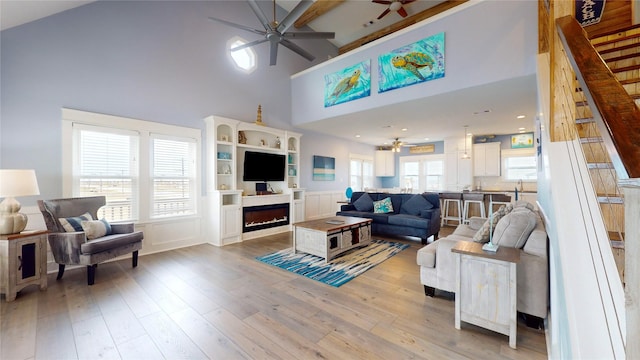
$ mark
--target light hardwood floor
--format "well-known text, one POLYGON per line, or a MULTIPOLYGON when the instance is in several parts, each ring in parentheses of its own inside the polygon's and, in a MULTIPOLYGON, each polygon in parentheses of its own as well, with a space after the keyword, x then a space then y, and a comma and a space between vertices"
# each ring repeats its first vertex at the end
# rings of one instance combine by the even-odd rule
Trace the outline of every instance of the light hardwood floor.
POLYGON ((419 242, 402 239, 392 239, 410 243, 411 247, 339 288, 334 288, 256 261, 254 257, 290 246, 290 234, 286 233, 219 248, 209 245, 202 245, 140 257, 138 267, 132 270, 130 260, 101 264, 97 269, 95 286, 86 286, 86 269, 68 270, 60 282, 50 273, 48 290, 40 292, 36 286, 25 288, 14 302, 6 303, 3 294, 0 300, 0 359, 173 359, 196 358, 227 359, 405 359, 542 359, 547 357, 544 332, 518 324, 517 350, 509 348, 508 337, 464 323, 461 331, 454 329, 454 303, 452 294, 438 292, 434 298, 426 297, 419 281, 419 269, 415 262, 416 252, 421 246, 419 242))

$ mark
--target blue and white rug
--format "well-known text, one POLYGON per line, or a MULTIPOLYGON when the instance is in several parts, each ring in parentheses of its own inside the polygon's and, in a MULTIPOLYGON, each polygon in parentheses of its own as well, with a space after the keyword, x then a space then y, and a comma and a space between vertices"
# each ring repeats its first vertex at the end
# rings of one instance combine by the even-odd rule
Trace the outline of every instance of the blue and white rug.
POLYGON ((340 286, 398 253, 403 250, 409 247, 410 245, 380 240, 373 240, 368 246, 350 251, 337 257, 326 263, 324 259, 314 255, 302 253, 295 253, 289 248, 255 258, 263 262, 324 283, 336 287, 340 286))

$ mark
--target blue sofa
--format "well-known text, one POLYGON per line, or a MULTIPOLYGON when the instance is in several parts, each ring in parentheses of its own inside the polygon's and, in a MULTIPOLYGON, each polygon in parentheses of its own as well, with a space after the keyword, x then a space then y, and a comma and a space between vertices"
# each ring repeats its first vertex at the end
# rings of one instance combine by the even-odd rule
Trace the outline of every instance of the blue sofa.
POLYGON ((400 194, 353 192, 350 204, 340 206, 341 210, 335 215, 368 218, 372 219, 372 233, 377 234, 397 235, 419 237, 424 245, 432 234, 436 240, 440 229, 440 208, 439 195, 435 193, 409 194, 400 194))

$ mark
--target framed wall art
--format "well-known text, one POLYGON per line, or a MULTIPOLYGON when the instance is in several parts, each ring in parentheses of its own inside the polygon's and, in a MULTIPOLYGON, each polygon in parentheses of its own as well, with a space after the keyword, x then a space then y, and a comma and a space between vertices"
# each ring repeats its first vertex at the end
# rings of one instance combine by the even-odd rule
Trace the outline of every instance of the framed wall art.
POLYGON ((335 181, 335 158, 331 157, 327 157, 314 155, 313 158, 313 181, 335 181))
POLYGON ((399 88, 436 79, 441 78, 445 76, 445 42, 444 32, 442 32, 394 50, 388 53, 380 55, 378 59, 379 82, 378 87, 378 92, 380 93, 399 88))
POLYGON ((346 68, 334 73, 325 75, 324 102, 324 106, 328 107, 342 103, 358 99, 363 97, 370 96, 371 84, 371 60, 367 60, 346 68))

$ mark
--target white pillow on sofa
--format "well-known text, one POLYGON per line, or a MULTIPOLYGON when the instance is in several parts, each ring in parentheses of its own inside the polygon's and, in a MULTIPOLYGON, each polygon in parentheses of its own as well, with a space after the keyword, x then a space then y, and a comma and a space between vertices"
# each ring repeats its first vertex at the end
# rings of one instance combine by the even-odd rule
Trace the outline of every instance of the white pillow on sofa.
POLYGON ((536 225, 536 214, 523 206, 522 208, 516 208, 501 219, 496 226, 493 235, 492 242, 497 245, 514 248, 522 248, 536 225))

